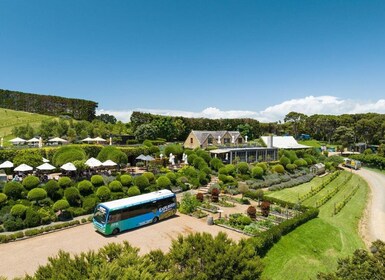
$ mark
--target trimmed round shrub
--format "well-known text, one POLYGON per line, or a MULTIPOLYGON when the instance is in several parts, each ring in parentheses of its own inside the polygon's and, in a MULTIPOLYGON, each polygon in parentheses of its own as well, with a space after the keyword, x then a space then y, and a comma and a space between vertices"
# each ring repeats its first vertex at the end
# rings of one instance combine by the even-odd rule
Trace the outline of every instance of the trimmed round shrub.
POLYGON ((264 171, 261 167, 257 166, 256 166, 252 168, 252 177, 255 178, 262 178, 264 171))
POLYGON ((24 219, 26 211, 28 208, 27 206, 20 204, 16 204, 13 206, 12 207, 10 211, 10 214, 15 217, 19 217, 23 219, 24 219))
POLYGON ((233 164, 229 164, 225 166, 227 176, 228 175, 235 176, 236 174, 236 168, 233 164))
POLYGON ((256 208, 253 206, 249 206, 247 209, 247 213, 249 217, 255 219, 256 217, 256 208))
POLYGON ((21 198, 22 196, 22 192, 25 190, 22 184, 18 182, 10 181, 12 182, 7 182, 4 186, 3 192, 7 195, 7 197, 11 198, 15 200, 21 198))
POLYGON ((3 193, 0 193, 0 205, 4 204, 7 200, 7 195, 3 193))
POLYGON ((270 202, 266 201, 263 201, 261 204, 262 215, 266 217, 268 217, 270 209, 270 202))
POLYGON ((217 171, 224 166, 223 162, 218 158, 212 158, 210 161, 210 165, 213 169, 217 171))
POLYGON ((94 185, 92 186, 99 187, 104 185, 104 181, 102 176, 100 175, 93 175, 91 178, 91 183, 94 185))
POLYGON ((236 167, 238 173, 243 174, 248 174, 249 172, 249 165, 245 162, 241 162, 237 164, 236 167))
POLYGON ((59 191, 60 189, 60 187, 57 181, 55 180, 49 180, 45 185, 44 187, 47 193, 47 194, 51 199, 56 200, 61 198, 62 197, 59 191))
POLYGON ((84 181, 79 182, 77 186, 81 195, 86 196, 92 193, 94 188, 92 183, 91 182, 87 180, 82 180, 84 181))
POLYGON ((31 190, 37 187, 40 183, 40 181, 38 177, 31 175, 29 175, 23 179, 22 184, 26 190, 31 190))
POLYGON ((264 174, 268 169, 268 167, 267 164, 265 162, 259 162, 261 163, 257 163, 256 166, 260 167, 264 170, 264 174))
POLYGON ((125 174, 120 176, 120 181, 122 185, 128 187, 126 186, 131 186, 133 182, 133 179, 131 175, 125 174))
POLYGON ((140 175, 134 178, 134 184, 139 187, 142 193, 150 184, 148 179, 146 179, 148 178, 142 175, 140 175))
POLYGON ((98 202, 96 197, 85 197, 82 204, 82 208, 88 213, 92 213, 96 206, 98 202))
POLYGON ((64 189, 67 188, 71 187, 73 183, 71 179, 69 177, 63 176, 64 177, 60 177, 60 179, 58 181, 59 186, 64 189))
POLYGON ((71 206, 78 206, 80 203, 80 194, 79 190, 75 187, 70 187, 64 190, 64 196, 71 206))
POLYGON ((41 223, 41 219, 39 213, 35 210, 31 208, 27 208, 26 212, 25 217, 24 223, 26 227, 35 227, 40 225, 41 223))
POLYGON ((183 153, 183 146, 179 144, 168 144, 164 149, 164 153, 166 157, 169 157, 170 153, 171 153, 175 156, 184 154, 183 153))
POLYGON ((53 157, 52 161, 54 166, 60 166, 66 163, 71 162, 78 161, 82 161, 87 159, 87 156, 85 152, 81 147, 70 145, 65 145, 67 146, 63 146, 58 149, 57 150, 53 156, 53 157))
POLYGON ((154 182, 155 181, 155 177, 153 173, 151 172, 144 172, 142 175, 146 177, 150 183, 154 182))
POLYGON ((32 201, 39 201, 45 199, 47 197, 47 193, 44 189, 40 188, 34 188, 28 192, 27 198, 32 201))
POLYGON ((286 165, 291 163, 290 159, 285 156, 282 156, 280 159, 280 164, 284 166, 286 166, 286 165))
POLYGON ((177 177, 175 173, 173 172, 170 172, 166 173, 167 178, 171 181, 172 184, 175 184, 177 179, 177 177))
POLYGON ((286 168, 288 171, 292 171, 296 169, 297 167, 297 165, 295 164, 288 164, 287 163, 286 168))
POLYGON ((161 176, 156 180, 157 186, 161 189, 167 189, 165 188, 169 189, 171 185, 171 183, 170 179, 166 176, 161 176))
POLYGON ((40 220, 42 224, 49 224, 50 222, 55 220, 55 216, 51 215, 54 213, 51 214, 50 210, 44 209, 45 208, 41 208, 37 211, 40 217, 40 220), (51 217, 52 216, 54 217, 51 217))
POLYGON ((70 205, 68 201, 64 199, 63 199, 56 201, 53 206, 52 208, 54 212, 56 212, 60 210, 64 210, 70 207, 70 205))
POLYGON ((213 202, 218 202, 219 194, 220 192, 218 188, 213 188, 211 192, 211 198, 213 202))
POLYGON ((15 231, 20 230, 24 228, 24 223, 22 219, 21 218, 17 218, 15 219, 9 219, 4 222, 4 228, 8 231, 15 231))
POLYGON ((128 189, 127 194, 130 197, 134 196, 139 195, 141 194, 140 189, 136 186, 132 186, 128 189))
POLYGON ((284 167, 280 164, 278 164, 274 166, 273 169, 273 170, 277 173, 283 174, 285 171, 284 167))
POLYGON ((98 188, 96 192, 97 197, 102 201, 106 201, 111 197, 111 193, 110 189, 106 186, 102 186, 98 188))
POLYGON ((107 160, 111 160, 119 164, 125 164, 128 162, 128 158, 126 154, 117 148, 113 146, 106 146, 102 148, 97 157, 99 160, 103 162, 107 160))
POLYGON ((109 183, 109 187, 112 192, 121 192, 123 191, 123 187, 121 183, 122 182, 120 182, 116 180, 113 181, 109 183))
POLYGON ((199 182, 201 185, 205 185, 209 183, 211 178, 210 179, 210 175, 206 175, 208 174, 202 171, 200 171, 198 175, 199 182))
POLYGON ((196 198, 199 202, 203 202, 204 198, 204 197, 203 193, 198 193, 196 194, 196 198))
POLYGON ((298 159, 294 161, 294 164, 298 166, 298 167, 307 166, 307 164, 306 160, 302 159, 298 159))

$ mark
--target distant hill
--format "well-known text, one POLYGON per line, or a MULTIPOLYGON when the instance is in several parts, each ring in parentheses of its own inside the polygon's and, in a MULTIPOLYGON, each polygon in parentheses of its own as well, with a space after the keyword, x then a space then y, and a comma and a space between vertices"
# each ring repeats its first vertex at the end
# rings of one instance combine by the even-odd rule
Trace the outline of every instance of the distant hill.
POLYGON ((22 111, 54 116, 67 115, 75 119, 92 121, 95 117, 95 111, 98 105, 96 102, 88 100, 61 97, 59 96, 35 94, 0 89, 0 108, 22 111))
POLYGON ((13 137, 12 132, 12 127, 19 126, 28 124, 32 126, 33 128, 37 128, 41 123, 44 120, 54 119, 56 117, 44 115, 19 111, 15 111, 13 110, 0 108, 0 137, 4 137, 4 144, 13 137))

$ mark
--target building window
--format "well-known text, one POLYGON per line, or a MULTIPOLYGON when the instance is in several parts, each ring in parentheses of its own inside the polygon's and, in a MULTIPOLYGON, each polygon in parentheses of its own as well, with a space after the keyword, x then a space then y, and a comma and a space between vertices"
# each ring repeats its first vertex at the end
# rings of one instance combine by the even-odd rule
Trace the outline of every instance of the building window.
POLYGON ((213 138, 209 137, 208 140, 208 144, 211 145, 213 144, 213 138))
POLYGON ((190 141, 190 143, 193 144, 193 138, 191 136, 190 141))

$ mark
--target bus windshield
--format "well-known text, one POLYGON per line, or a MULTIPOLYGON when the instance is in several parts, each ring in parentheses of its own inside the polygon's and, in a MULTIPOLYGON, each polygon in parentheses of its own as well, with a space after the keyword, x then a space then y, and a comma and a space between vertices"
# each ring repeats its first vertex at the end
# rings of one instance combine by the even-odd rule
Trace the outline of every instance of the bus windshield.
POLYGON ((96 210, 94 214, 94 218, 98 223, 105 224, 107 215, 107 211, 104 207, 100 206, 96 209, 96 210))

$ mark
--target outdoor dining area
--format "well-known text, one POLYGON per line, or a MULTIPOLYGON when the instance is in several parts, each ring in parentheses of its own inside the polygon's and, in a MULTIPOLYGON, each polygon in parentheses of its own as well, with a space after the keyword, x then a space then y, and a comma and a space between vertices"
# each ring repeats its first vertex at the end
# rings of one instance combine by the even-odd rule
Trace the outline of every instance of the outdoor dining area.
POLYGON ((102 162, 95 158, 91 157, 84 163, 86 167, 80 170, 71 162, 66 163, 58 167, 54 166, 48 162, 50 161, 42 157, 43 163, 35 168, 29 165, 23 163, 16 166, 10 161, 5 161, 0 164, 0 175, 0 180, 7 181, 13 180, 14 181, 21 181, 25 177, 32 174, 39 177, 43 183, 44 182, 53 179, 59 180, 60 176, 79 177, 89 178, 95 174, 100 174, 111 175, 111 172, 119 169, 119 165, 110 159, 102 162))
MULTIPOLYGON (((65 139, 58 137, 51 138, 47 140, 42 139, 42 137, 38 137, 36 136, 32 138, 27 140, 19 137, 14 138, 8 141, 14 146, 12 147, 37 147, 41 148, 45 145, 46 146, 56 146, 60 145, 69 144, 69 141, 65 139)), ((81 143, 94 144, 107 144, 112 145, 112 137, 109 138, 109 140, 104 139, 100 137, 98 137, 92 138, 88 137, 81 140, 80 141, 81 143)), ((0 147, 4 147, 4 138, 1 138, 0 147)))

